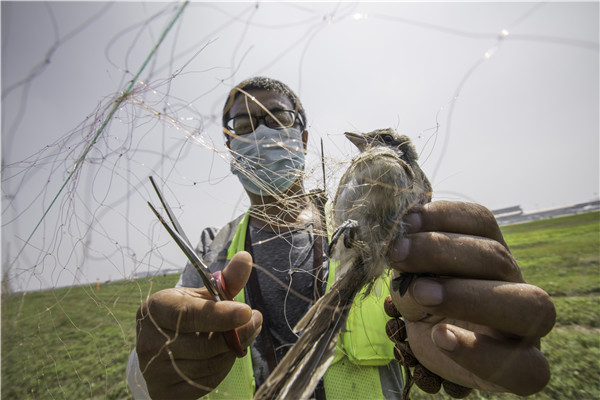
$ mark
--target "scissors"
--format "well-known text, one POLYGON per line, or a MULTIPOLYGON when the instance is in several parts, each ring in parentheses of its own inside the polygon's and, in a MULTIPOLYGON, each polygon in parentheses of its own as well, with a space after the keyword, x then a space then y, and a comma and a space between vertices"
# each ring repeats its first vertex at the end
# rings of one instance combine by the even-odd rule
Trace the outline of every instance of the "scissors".
MULTIPOLYGON (((154 180, 151 175, 149 178, 173 226, 172 228, 149 201, 148 204, 156 216, 198 272, 206 288, 215 301, 234 300, 227 290, 221 271, 218 271, 213 274, 195 251, 190 242, 154 180)), ((248 349, 242 349, 239 337, 237 331, 234 329, 229 331, 223 332, 224 337, 228 345, 238 357, 242 357, 246 355, 248 349)))

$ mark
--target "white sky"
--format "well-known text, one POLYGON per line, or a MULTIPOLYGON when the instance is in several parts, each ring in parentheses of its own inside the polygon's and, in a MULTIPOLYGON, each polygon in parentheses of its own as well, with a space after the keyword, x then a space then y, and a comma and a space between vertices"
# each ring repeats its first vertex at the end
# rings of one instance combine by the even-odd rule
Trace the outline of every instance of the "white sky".
POLYGON ((27 289, 130 277, 134 273, 182 266, 186 260, 157 224, 144 201, 156 201, 146 177, 152 174, 167 181, 163 189, 178 213, 189 237, 197 237, 204 226, 220 226, 243 211, 248 203, 236 178, 230 174, 219 123, 222 104, 230 87, 251 75, 265 75, 285 81, 300 95, 309 116, 308 190, 321 184, 320 139, 324 141, 329 193, 356 150, 343 137, 343 132, 392 127, 410 136, 421 153, 421 165, 432 181, 435 198, 474 201, 493 209, 519 205, 530 211, 599 198, 599 3, 375 3, 190 3, 136 83, 133 100, 118 111, 88 155, 79 173, 69 182, 46 217, 42 217, 94 133, 107 113, 101 113, 127 86, 174 15, 178 4, 154 3, 116 3, 105 9, 105 2, 2 3, 2 258, 4 268, 10 266, 13 289, 27 289), (25 242, 41 219, 41 223, 26 247, 25 242))

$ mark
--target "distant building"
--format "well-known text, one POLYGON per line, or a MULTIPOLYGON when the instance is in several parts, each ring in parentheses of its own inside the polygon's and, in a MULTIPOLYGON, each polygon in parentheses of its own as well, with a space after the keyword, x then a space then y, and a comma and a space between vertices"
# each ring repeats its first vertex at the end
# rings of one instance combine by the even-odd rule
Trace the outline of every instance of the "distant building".
POLYGON ((140 271, 133 274, 132 278, 135 279, 146 278, 156 276, 164 276, 174 274, 178 274, 182 272, 182 268, 171 268, 167 269, 161 269, 153 271, 140 271))
POLYGON ((524 212, 519 205, 491 211, 500 225, 506 225, 520 223, 537 220, 575 214, 600 210, 600 199, 592 201, 542 210, 528 212, 524 212))
POLYGON ((523 211, 520 205, 516 205, 518 206, 514 206, 495 210, 491 210, 493 214, 499 216, 507 214, 512 214, 516 213, 520 214, 524 212, 523 211))
POLYGON ((520 205, 515 206, 494 210, 492 212, 498 221, 499 225, 505 225, 516 219, 516 218, 520 216, 524 213, 520 205))

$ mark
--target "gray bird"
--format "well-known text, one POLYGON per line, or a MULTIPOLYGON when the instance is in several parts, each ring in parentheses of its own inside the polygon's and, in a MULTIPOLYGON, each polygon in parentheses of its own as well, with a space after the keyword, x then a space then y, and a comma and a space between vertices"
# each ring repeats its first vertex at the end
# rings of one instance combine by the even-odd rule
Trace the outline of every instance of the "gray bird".
POLYGON ((333 359, 338 335, 345 325, 348 312, 357 293, 365 286, 370 290, 376 279, 382 275, 386 267, 385 255, 390 244, 404 234, 402 218, 412 207, 430 202, 432 189, 429 181, 417 163, 417 153, 409 138, 390 129, 380 129, 366 134, 346 133, 346 137, 362 151, 341 178, 332 208, 332 223, 336 230, 332 237, 330 247, 334 260, 339 263, 336 272, 335 282, 327 293, 317 301, 294 328, 301 336, 255 394, 255 399, 308 399, 333 359))

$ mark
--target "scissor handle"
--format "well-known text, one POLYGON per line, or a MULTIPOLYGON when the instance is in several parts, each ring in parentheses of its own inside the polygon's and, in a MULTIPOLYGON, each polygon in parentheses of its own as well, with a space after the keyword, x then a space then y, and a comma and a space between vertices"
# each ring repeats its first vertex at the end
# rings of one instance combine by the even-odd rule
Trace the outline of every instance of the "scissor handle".
MULTIPOLYGON (((241 343, 236 329, 234 329, 229 331, 223 332, 224 337, 229 347, 233 350, 237 357, 244 357, 247 353, 247 349, 242 349, 241 343)), ((231 296, 226 287, 221 271, 218 271, 213 274, 217 285, 220 291, 226 296, 226 300, 234 300, 233 296, 231 296)))

